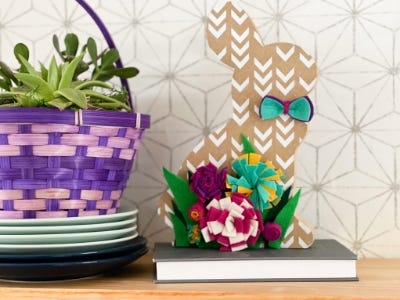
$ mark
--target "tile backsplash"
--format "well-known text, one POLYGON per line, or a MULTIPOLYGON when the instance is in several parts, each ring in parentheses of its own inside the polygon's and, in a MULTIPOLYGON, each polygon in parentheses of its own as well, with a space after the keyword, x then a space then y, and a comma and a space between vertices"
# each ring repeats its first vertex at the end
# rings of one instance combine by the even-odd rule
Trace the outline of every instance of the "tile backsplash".
MULTIPOLYGON (((396 0, 243 0, 236 2, 245 8, 256 24, 265 42, 287 41, 296 43, 315 57, 320 71, 317 87, 311 95, 316 108, 316 114, 309 131, 297 154, 297 185, 304 191, 298 212, 316 227, 316 238, 335 238, 358 253, 360 257, 400 257, 400 181, 398 174, 400 163, 400 3, 396 0)), ((162 165, 177 171, 183 159, 203 137, 228 119, 232 112, 230 93, 232 71, 220 63, 207 47, 205 35, 206 16, 218 0, 87 0, 106 24, 112 34, 125 65, 136 65, 142 73, 129 83, 134 91, 137 110, 152 115, 152 128, 147 131, 129 185, 124 194, 124 206, 140 208, 140 233, 152 241, 172 241, 173 235, 157 214, 158 197, 166 188, 161 172, 162 165)), ((90 35, 105 44, 95 24, 75 2, 70 0, 2 0, 0 11, 0 58, 13 64, 12 46, 17 42, 25 42, 32 50, 32 58, 47 61, 51 55, 51 35, 74 32, 85 38, 90 35)))

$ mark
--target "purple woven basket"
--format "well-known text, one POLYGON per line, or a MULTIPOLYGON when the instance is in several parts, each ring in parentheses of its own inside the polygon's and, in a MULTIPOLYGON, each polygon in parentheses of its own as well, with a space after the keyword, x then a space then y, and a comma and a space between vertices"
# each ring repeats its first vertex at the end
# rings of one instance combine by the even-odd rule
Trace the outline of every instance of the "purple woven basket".
MULTIPOLYGON (((45 108, 1 108, 0 116, 0 219, 72 217, 115 213, 120 204, 120 200, 128 179, 144 130, 150 127, 150 116, 137 113, 92 110, 76 111, 45 108)), ((92 17, 102 32, 110 48, 116 48, 107 29, 91 8, 82 0, 76 0, 92 17)), ((132 99, 127 81, 123 79, 122 84, 127 90, 133 107, 132 99)), ((118 60, 117 64, 120 68, 123 64, 118 60)))

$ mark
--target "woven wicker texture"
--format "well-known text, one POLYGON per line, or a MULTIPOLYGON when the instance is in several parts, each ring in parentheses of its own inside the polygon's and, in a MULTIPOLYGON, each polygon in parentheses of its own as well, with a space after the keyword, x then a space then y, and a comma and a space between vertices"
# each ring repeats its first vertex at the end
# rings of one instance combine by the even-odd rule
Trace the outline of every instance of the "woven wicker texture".
POLYGON ((143 128, 65 125, 61 124, 0 124, 0 210, 0 218, 23 218, 68 217, 114 213, 119 205, 122 192, 126 185, 137 149, 140 145, 140 139, 143 133, 143 128))

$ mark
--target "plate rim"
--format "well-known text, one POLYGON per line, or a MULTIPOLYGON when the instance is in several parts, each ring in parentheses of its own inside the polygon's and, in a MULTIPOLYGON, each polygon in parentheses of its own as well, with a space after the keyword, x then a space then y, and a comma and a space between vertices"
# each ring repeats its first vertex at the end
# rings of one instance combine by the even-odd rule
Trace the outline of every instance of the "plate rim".
POLYGON ((0 219, 0 226, 30 226, 41 225, 68 224, 72 225, 73 224, 79 225, 82 224, 93 224, 102 223, 105 221, 121 220, 138 215, 138 209, 132 210, 110 214, 102 215, 72 217, 58 218, 47 218, 25 219, 0 219))
MULTIPOLYGON (((57 250, 70 249, 65 251, 78 250, 81 248, 89 248, 94 247, 94 248, 102 246, 108 246, 125 242, 135 238, 140 234, 136 231, 135 234, 115 239, 106 240, 90 242, 76 243, 54 244, 0 244, 0 254, 3 253, 3 254, 8 253, 7 251, 19 251, 18 253, 34 254, 38 252, 28 252, 33 251, 42 250, 41 252, 42 254, 57 253, 61 252, 53 252, 57 250), (48 251, 42 251, 44 250, 50 250, 48 251)), ((84 251, 89 251, 88 249, 84 251)))
POLYGON ((144 255, 150 250, 146 244, 144 246, 132 252, 108 258, 95 259, 67 262, 57 262, 35 263, 0 263, 0 267, 9 269, 11 268, 16 271, 14 276, 8 273, 4 276, 0 275, 0 281, 36 282, 45 282, 67 280, 89 277, 115 270, 127 265, 138 259, 144 255), (39 268, 43 268, 42 272, 45 274, 50 269, 77 268, 81 268, 78 270, 84 270, 84 272, 69 270, 54 277, 40 275, 32 276, 21 274, 26 269, 25 273, 28 273, 32 269, 37 273, 39 268), (87 268, 87 266, 95 266, 95 268, 87 268))
MULTIPOLYGON (((89 230, 87 232, 95 232, 102 231, 106 228, 110 228, 122 226, 127 226, 130 224, 136 224, 137 218, 135 215, 135 217, 127 219, 115 221, 115 222, 94 223, 88 224, 80 224, 62 225, 40 226, 42 225, 34 226, 8 226, 0 225, 0 235, 9 235, 32 234, 36 234, 75 233, 82 232, 82 230, 89 230), (10 232, 8 233, 1 233, 3 232, 10 232), (71 229, 74 232, 70 232, 71 229)), ((107 230, 112 230, 111 228, 107 230)))
POLYGON ((82 257, 93 257, 107 255, 113 255, 117 253, 123 253, 127 251, 132 251, 132 248, 137 249, 141 248, 146 246, 148 241, 144 236, 138 235, 137 237, 132 239, 129 243, 114 246, 109 248, 85 251, 81 252, 68 252, 50 253, 44 254, 40 253, 30 254, 19 253, 13 254, 0 254, 0 262, 6 264, 7 260, 11 260, 15 263, 20 261, 22 262, 26 261, 39 260, 47 260, 51 261, 60 260, 71 260, 82 257))
MULTIPOLYGON (((118 235, 123 235, 131 233, 137 231, 137 226, 136 224, 133 226, 120 229, 89 232, 69 233, 61 233, 39 234, 28 234, 18 235, 10 234, 6 235, 0 234, 0 246, 4 244, 20 245, 29 244, 50 244, 48 245, 57 244, 62 244, 60 243, 51 241, 64 239, 66 240, 70 240, 94 237, 98 235, 100 240, 104 240, 113 239, 108 236, 118 235), (9 239, 14 242, 6 242, 7 239, 9 239), (24 241, 29 240, 26 242, 24 241)), ((75 243, 79 243, 71 241, 64 244, 75 243)))

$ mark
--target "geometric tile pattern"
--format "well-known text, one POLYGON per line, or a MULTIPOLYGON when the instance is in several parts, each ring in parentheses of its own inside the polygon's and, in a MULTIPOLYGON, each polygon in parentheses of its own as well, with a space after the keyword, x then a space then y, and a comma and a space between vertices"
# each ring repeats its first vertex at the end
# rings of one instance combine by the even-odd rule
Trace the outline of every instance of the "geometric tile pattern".
MULTIPOLYGON (((362 257, 399 257, 400 247, 400 2, 396 0, 279 0, 267 0, 261 1, 243 0, 238 2, 252 17, 265 43, 290 42, 299 45, 316 59, 320 72, 316 87, 310 96, 315 104, 316 112, 307 136, 297 152, 296 185, 304 190, 298 213, 315 226, 317 238, 335 238, 354 250, 362 257)), ((172 233, 157 215, 157 204, 159 196, 166 188, 161 172, 162 165, 177 171, 183 159, 203 137, 224 123, 232 113, 230 94, 232 71, 220 63, 207 46, 205 36, 205 19, 217 0, 88 0, 89 4, 96 10, 111 32, 125 64, 137 66, 142 73, 129 83, 134 91, 137 110, 152 115, 152 128, 147 131, 123 200, 125 206, 136 206, 140 209, 139 220, 140 232, 152 242, 172 240, 172 233)), ((13 64, 12 45, 20 41, 29 45, 32 50, 32 58, 48 62, 51 46, 51 35, 75 32, 83 38, 90 36, 104 44, 100 33, 89 17, 73 0, 2 0, 0 11, 0 59, 13 64)))

